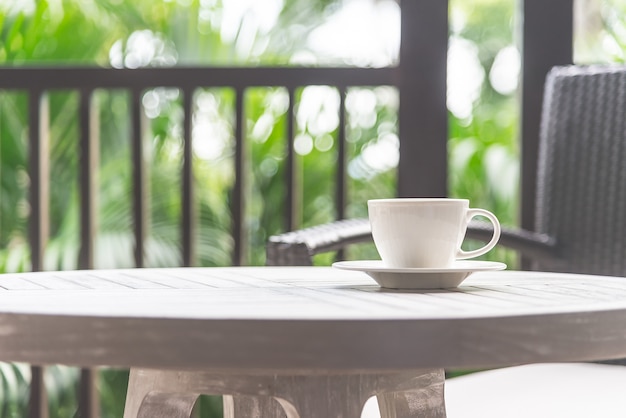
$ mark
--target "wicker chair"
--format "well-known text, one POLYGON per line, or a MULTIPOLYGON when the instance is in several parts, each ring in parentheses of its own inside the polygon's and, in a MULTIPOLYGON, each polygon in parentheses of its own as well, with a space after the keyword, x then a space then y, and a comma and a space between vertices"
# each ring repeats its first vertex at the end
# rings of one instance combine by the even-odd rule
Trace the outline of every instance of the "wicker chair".
MULTIPOLYGON (((626 66, 566 66, 554 68, 547 77, 544 96, 537 177, 536 222, 534 231, 504 227, 499 245, 514 249, 531 262, 531 269, 536 270, 626 276, 626 66)), ((626 368, 601 364, 550 364, 516 367, 450 379, 446 383, 447 409, 450 417, 531 417, 626 416, 626 403, 621 396, 610 396, 617 391, 626 391, 626 368), (496 392, 499 402, 493 403, 496 392), (551 404, 541 403, 548 398, 551 404)), ((328 225, 301 230, 271 237, 267 245, 267 265, 310 265, 315 254, 372 239, 367 219, 337 221, 328 225)), ((488 228, 479 223, 472 223, 466 237, 483 240, 492 236, 488 228)))
MULTIPOLYGON (((626 164, 626 69, 622 67, 589 67, 569 66, 555 68, 550 72, 546 84, 541 132, 535 230, 529 231, 513 228, 504 228, 499 244, 517 251, 533 261, 532 269, 537 270, 616 275, 626 275, 626 164)), ((267 246, 267 265, 310 265, 315 254, 343 248, 350 244, 372 240, 367 219, 350 219, 270 237, 267 246)), ((471 224, 467 234, 468 238, 483 240, 492 236, 488 226, 478 222, 471 224)))

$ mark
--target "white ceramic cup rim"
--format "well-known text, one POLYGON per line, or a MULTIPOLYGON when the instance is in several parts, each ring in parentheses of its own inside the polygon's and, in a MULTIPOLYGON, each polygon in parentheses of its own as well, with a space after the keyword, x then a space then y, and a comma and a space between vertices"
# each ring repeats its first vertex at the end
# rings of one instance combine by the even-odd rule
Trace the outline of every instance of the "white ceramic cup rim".
POLYGON ((427 203, 431 204, 438 203, 443 203, 447 202, 454 203, 469 203, 469 199, 445 198, 387 198, 383 199, 372 199, 368 200, 368 205, 369 203, 378 204, 404 204, 427 203))

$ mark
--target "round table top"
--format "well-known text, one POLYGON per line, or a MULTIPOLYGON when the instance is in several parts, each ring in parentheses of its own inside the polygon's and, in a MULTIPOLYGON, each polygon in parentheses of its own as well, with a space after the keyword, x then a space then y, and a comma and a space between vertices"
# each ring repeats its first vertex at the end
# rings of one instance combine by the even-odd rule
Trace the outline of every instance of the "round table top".
POLYGON ((413 368, 436 368, 486 367, 538 362, 591 360, 626 356, 626 279, 611 277, 553 273, 508 271, 475 273, 456 289, 408 291, 382 289, 366 274, 323 267, 235 267, 108 270, 8 274, 0 276, 0 360, 42 364, 57 363, 86 366, 100 365, 153 368, 293 371, 297 370, 388 371, 413 368))

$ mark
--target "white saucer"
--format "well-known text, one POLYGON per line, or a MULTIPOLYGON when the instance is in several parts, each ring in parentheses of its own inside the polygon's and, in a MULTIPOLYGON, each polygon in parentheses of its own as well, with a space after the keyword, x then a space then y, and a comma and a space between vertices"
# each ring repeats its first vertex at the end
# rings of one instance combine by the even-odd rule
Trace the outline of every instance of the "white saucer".
POLYGON ((451 288, 456 287, 460 284, 472 273, 482 271, 502 270, 506 268, 506 264, 498 262, 467 260, 456 261, 450 267, 444 268, 394 268, 386 267, 381 260, 359 260, 355 261, 345 261, 333 263, 333 267, 346 270, 361 271, 369 275, 383 288, 402 289, 420 289, 451 288))

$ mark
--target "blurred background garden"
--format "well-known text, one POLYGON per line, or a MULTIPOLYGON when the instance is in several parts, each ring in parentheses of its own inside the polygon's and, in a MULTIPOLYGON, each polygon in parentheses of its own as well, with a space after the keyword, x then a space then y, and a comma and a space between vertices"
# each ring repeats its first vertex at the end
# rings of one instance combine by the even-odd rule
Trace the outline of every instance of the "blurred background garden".
MULTIPOLYGON (((115 68, 182 66, 336 66, 387 67, 397 63, 400 38, 400 4, 393 0, 0 0, 0 66, 95 66, 115 68)), ((519 167, 519 4, 513 0, 451 0, 448 64, 449 156, 449 196, 469 198, 473 205, 494 211, 504 224, 515 225, 518 217, 519 167)), ((193 103, 194 175, 199 218, 198 265, 221 266, 231 264, 229 195, 234 183, 234 91, 227 89, 209 88, 196 91, 193 103)), ((245 91, 245 141, 250 170, 246 175, 246 265, 264 265, 264 244, 269 236, 284 231, 281 209, 285 191, 280 182, 284 171, 288 94, 283 88, 253 88, 245 91)), ((180 266, 180 200, 183 120, 181 95, 177 89, 158 88, 144 92, 142 102, 148 128, 145 140, 150 180, 150 210, 146 267, 180 266)), ((366 199, 395 196, 399 152, 397 126, 398 93, 393 87, 351 88, 346 93, 348 164, 348 217, 366 216, 366 199)), ((96 96, 100 113, 100 157, 95 268, 133 267, 132 180, 128 92, 99 91, 96 96)), ((299 202, 296 225, 309 226, 336 219, 333 175, 337 160, 340 93, 332 87, 314 86, 297 90, 295 149, 298 161, 299 202)), ((45 256, 45 269, 75 269, 79 250, 78 149, 79 128, 75 116, 80 97, 75 92, 50 91, 50 230, 45 256)), ((1 91, 0 100, 0 273, 30 270, 28 239, 29 200, 27 95, 21 91, 1 91)), ((623 62, 626 42, 626 0, 577 0, 575 62, 623 62)), ((25 417, 29 371, 25 365, 1 364, 0 417, 25 417)), ((57 367, 47 370, 52 417, 70 417, 75 413, 76 370, 57 367)), ((102 417, 121 417, 127 375, 124 371, 101 371, 102 417)), ((219 398, 205 397, 201 406, 203 416, 220 416, 219 398)), ((352 257, 377 257, 372 246, 357 249, 352 257)), ((505 252, 491 256, 516 266, 515 256, 505 252)), ((331 260, 323 257, 316 262, 326 264, 331 260)))

